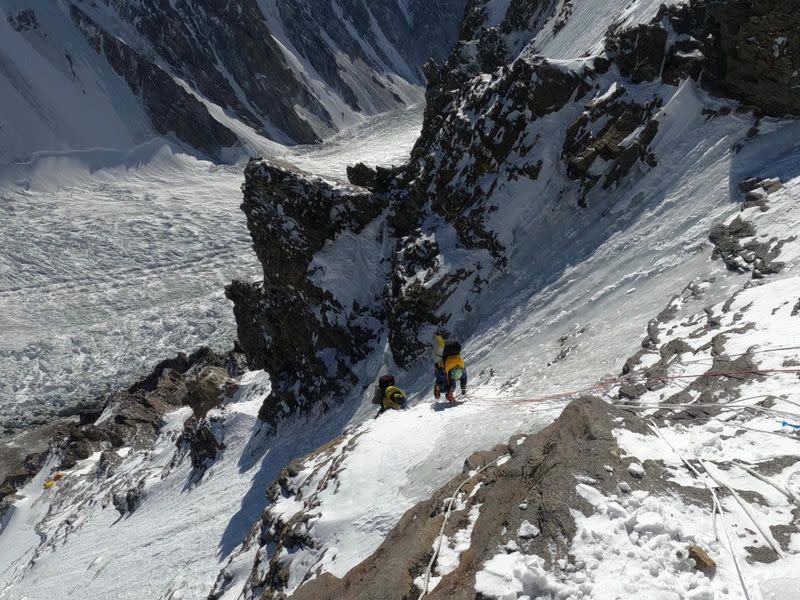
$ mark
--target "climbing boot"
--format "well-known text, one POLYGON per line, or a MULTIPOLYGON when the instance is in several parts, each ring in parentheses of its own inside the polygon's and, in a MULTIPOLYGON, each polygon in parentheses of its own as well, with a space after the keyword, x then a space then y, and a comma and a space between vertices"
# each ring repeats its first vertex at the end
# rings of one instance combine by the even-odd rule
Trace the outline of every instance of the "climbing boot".
POLYGON ((438 384, 435 384, 433 392, 434 396, 435 399, 439 399, 439 398, 441 394, 438 384))

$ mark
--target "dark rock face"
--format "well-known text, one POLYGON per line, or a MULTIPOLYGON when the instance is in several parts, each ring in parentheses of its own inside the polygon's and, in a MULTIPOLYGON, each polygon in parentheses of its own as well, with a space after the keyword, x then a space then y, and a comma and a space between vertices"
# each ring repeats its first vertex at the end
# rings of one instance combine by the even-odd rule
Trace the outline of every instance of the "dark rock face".
POLYGON ((242 208, 246 214, 256 253, 264 268, 263 285, 234 282, 226 289, 227 297, 233 301, 240 341, 252 368, 265 368, 273 379, 273 392, 259 415, 273 424, 280 415, 295 412, 298 408, 326 402, 357 381, 349 366, 366 357, 375 344, 378 306, 342 306, 334 293, 314 283, 309 269, 314 255, 343 232, 359 233, 386 209, 386 202, 363 189, 330 183, 320 178, 312 178, 253 159, 245 169, 244 200, 242 208), (325 359, 325 349, 334 352, 335 359, 325 359))
POLYGON ((800 70, 800 19, 794 3, 789 0, 757 0, 753 1, 693 0, 686 4, 662 8, 652 23, 610 32, 607 44, 622 75, 634 82, 660 79, 673 85, 688 77, 699 79, 704 87, 715 94, 739 100, 761 112, 776 115, 800 115, 800 70), (667 47, 667 25, 678 34, 671 45, 667 47))
POLYGON ((230 2, 211 2, 200 0, 182 3, 167 3, 151 0, 133 3, 126 0, 113 0, 111 4, 122 18, 133 26, 137 32, 150 42, 174 73, 192 84, 202 94, 217 104, 232 111, 243 121, 269 137, 269 128, 278 129, 286 138, 275 140, 311 143, 318 139, 308 122, 295 112, 293 105, 298 103, 323 121, 330 122, 330 117, 308 88, 292 73, 255 0, 234 0, 230 2))
POLYGON ((441 59, 449 52, 455 40, 458 22, 463 12, 466 0, 445 0, 438 2, 411 0, 405 12, 395 0, 346 0, 338 6, 349 17, 344 22, 330 3, 310 2, 306 0, 278 0, 277 7, 284 23, 287 36, 292 43, 331 87, 337 90, 352 108, 359 109, 355 90, 340 76, 334 51, 325 39, 334 40, 339 50, 345 52, 353 61, 360 61, 380 72, 399 67, 395 72, 411 81, 422 82, 422 64, 429 58, 441 59), (408 73, 387 53, 385 45, 378 39, 375 26, 410 67, 408 73), (374 52, 365 52, 360 40, 367 41, 374 52))
POLYGON ((348 166, 346 170, 348 181, 352 184, 356 186, 372 189, 375 187, 377 176, 376 170, 362 163, 358 163, 353 166, 348 166))
POLYGON ((219 452, 224 448, 224 444, 217 438, 208 421, 204 419, 190 419, 186 424, 183 432, 178 440, 176 445, 187 447, 192 465, 195 470, 194 479, 198 479, 209 465, 215 460, 219 452))
POLYGON ((755 239, 741 242, 744 238, 754 238, 756 233, 755 227, 749 222, 737 216, 730 224, 726 225, 721 224, 714 227, 709 234, 709 239, 715 247, 712 257, 722 259, 728 269, 734 271, 742 273, 750 271, 756 277, 779 272, 784 264, 776 261, 780 254, 783 243, 775 239, 766 242, 762 242, 755 239))
POLYGON ((144 498, 143 494, 144 480, 141 480, 136 486, 129 489, 125 492, 117 492, 112 495, 112 502, 114 506, 120 514, 120 516, 126 516, 132 514, 141 503, 144 498))
POLYGON ((126 80, 133 93, 139 97, 157 132, 165 135, 172 134, 181 141, 213 158, 219 159, 223 148, 233 146, 237 141, 235 134, 212 117, 204 105, 181 87, 161 68, 146 60, 119 39, 108 34, 101 29, 74 4, 71 8, 71 17, 98 53, 104 55, 115 72, 126 80))
POLYGON ((609 50, 616 53, 615 61, 622 75, 628 78, 634 83, 654 80, 659 76, 665 53, 665 48, 667 40, 667 30, 659 24, 642 24, 632 28, 626 29, 610 36, 607 45, 609 50))
MULTIPOLYGON (((12 495, 26 484, 39 470, 45 462, 51 439, 63 435, 69 426, 65 423, 58 423, 25 432, 0 445, 0 500, 12 495)), ((2 514, 2 507, 0 507, 0 514, 2 514)))
MULTIPOLYGON (((209 114, 194 92, 265 137, 286 144, 318 142, 321 136, 335 131, 346 115, 328 112, 344 103, 351 111, 372 114, 403 108, 406 99, 418 97, 412 86, 423 83, 422 64, 430 57, 443 58, 451 48, 466 0, 409 1, 387 0, 347 0, 336 4, 311 0, 277 0, 274 5, 254 0, 164 2, 160 0, 108 0, 100 5, 69 0, 65 7, 80 31, 140 100, 157 133, 170 134, 217 160, 221 149, 237 142, 233 133, 209 114), (184 82, 188 92, 176 80, 184 82)), ((31 31, 38 26, 32 9, 8 17, 18 31, 31 31)))
POLYGON ((28 32, 37 30, 39 26, 38 20, 33 9, 25 9, 13 14, 9 14, 7 18, 10 25, 18 32, 28 32))
POLYGON ((567 175, 582 182, 581 204, 585 205, 586 194, 601 180, 605 189, 626 175, 637 161, 642 160, 654 167, 656 163, 655 156, 649 152, 649 145, 657 133, 658 123, 650 117, 658 106, 658 100, 642 105, 624 99, 626 89, 620 86, 611 94, 586 105, 586 110, 569 126, 561 156, 567 163, 567 175), (591 167, 598 159, 613 165, 595 173, 591 167), (605 125, 593 133, 601 119, 605 119, 605 125), (638 131, 633 140, 629 137, 638 131))
POLYGON ((708 11, 711 19, 718 29, 720 58, 717 62, 716 85, 720 91, 753 105, 767 114, 787 114, 800 115, 800 16, 796 3, 790 0, 754 0, 750 2, 737 1, 731 2, 712 1, 708 3, 708 11))

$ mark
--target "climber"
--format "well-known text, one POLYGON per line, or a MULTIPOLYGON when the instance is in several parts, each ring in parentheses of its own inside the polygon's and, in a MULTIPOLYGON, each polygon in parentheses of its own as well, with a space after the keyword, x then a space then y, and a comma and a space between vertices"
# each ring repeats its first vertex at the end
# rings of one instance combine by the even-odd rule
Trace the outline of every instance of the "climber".
POLYGON ((456 382, 460 382, 462 395, 466 394, 467 380, 467 375, 464 361, 461 356, 461 343, 455 338, 445 339, 440 335, 435 335, 433 347, 433 352, 435 364, 435 377, 434 396, 437 400, 443 391, 448 401, 453 402, 456 382))
POLYGON ((380 377, 378 381, 372 403, 381 406, 377 416, 389 409, 393 409, 398 410, 406 408, 406 396, 404 392, 395 385, 395 380, 393 376, 388 374, 380 377))

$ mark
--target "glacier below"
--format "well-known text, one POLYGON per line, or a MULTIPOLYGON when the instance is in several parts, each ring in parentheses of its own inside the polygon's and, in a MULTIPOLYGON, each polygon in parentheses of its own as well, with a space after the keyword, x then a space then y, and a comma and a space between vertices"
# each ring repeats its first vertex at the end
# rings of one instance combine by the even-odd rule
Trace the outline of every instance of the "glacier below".
MULTIPOLYGON (((243 164, 219 165, 176 152, 162 140, 156 140, 125 153, 103 150, 40 154, 29 162, 0 168, 0 370, 0 433, 48 420, 53 414, 64 414, 147 371, 155 362, 206 344, 217 349, 230 349, 235 335, 235 322, 223 288, 232 278, 253 279, 261 272, 240 208, 243 164)), ((265 155, 325 177, 345 179, 345 167, 361 160, 371 165, 403 164, 421 128, 423 105, 370 118, 318 145, 289 147, 272 144, 265 147, 265 155)))

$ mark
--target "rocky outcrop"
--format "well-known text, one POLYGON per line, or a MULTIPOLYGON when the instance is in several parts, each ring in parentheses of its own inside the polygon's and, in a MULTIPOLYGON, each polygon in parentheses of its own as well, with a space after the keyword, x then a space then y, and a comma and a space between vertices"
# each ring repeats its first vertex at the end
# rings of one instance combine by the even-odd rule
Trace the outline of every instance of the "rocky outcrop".
POLYGON ((711 258, 721 259, 729 270, 742 273, 747 272, 752 272, 754 278, 776 273, 783 267, 783 263, 776 260, 780 254, 784 242, 777 239, 762 241, 756 239, 756 231, 754 225, 738 216, 728 224, 720 224, 715 226, 709 234, 709 239, 715 247, 711 258))
POLYGON ((33 9, 24 9, 14 13, 9 13, 7 19, 10 25, 18 32, 29 32, 37 30, 39 26, 38 20, 33 9))
MULTIPOLYGON (((263 284, 233 283, 226 289, 227 297, 233 301, 240 341, 251 367, 268 370, 273 382, 272 393, 259 414, 262 419, 275 423, 279 416, 295 412, 298 408, 325 404, 358 381, 351 369, 352 365, 365 358, 374 347, 380 324, 377 313, 379 306, 353 302, 342 304, 340 295, 352 282, 340 281, 338 289, 320 283, 312 263, 315 254, 343 234, 358 235, 385 210, 387 202, 365 190, 308 176, 258 160, 252 160, 246 168, 242 208, 245 212, 256 252, 264 268, 263 284)), ((369 256, 368 260, 380 260, 380 256, 369 256)), ((364 244, 370 245, 369 233, 364 244)))
MULTIPOLYGON (((85 409, 75 418, 62 420, 23 433, 0 446, 0 499, 10 496, 26 484, 42 467, 48 456, 55 455, 58 460, 57 469, 68 469, 97 452, 102 452, 101 464, 115 458, 114 450, 126 447, 134 449, 150 449, 163 423, 163 415, 182 406, 191 406, 195 416, 187 425, 193 461, 203 462, 214 455, 194 448, 213 446, 208 439, 198 432, 208 410, 219 405, 237 390, 232 377, 241 375, 243 356, 237 349, 224 355, 202 348, 189 355, 181 353, 177 357, 160 362, 149 375, 127 388, 111 392, 96 405, 85 409)), ((126 512, 132 512, 131 503, 125 494, 120 497, 118 509, 127 505, 126 512)))
POLYGON ((379 166, 373 168, 368 166, 363 163, 357 163, 356 165, 348 166, 346 170, 348 180, 353 185, 366 188, 379 193, 388 193, 395 179, 402 170, 394 167, 390 168, 379 166))
POLYGON ((657 158, 648 148, 658 130, 658 123, 652 116, 660 102, 656 99, 644 105, 626 99, 626 88, 618 86, 611 93, 587 104, 583 113, 569 126, 562 151, 562 158, 567 162, 567 176, 581 182, 581 196, 578 204, 586 206, 586 196, 595 185, 602 181, 602 187, 607 188, 626 176, 637 162, 641 161, 652 167, 656 166, 657 158), (595 163, 600 164, 600 169, 596 168, 595 163))
POLYGON ((105 57, 112 69, 127 82, 131 90, 140 100, 156 132, 165 135, 174 135, 177 139, 215 159, 221 159, 223 149, 233 146, 239 140, 234 133, 211 116, 204 104, 183 88, 161 67, 147 60, 117 37, 110 35, 100 28, 89 16, 76 6, 71 5, 71 16, 76 25, 86 36, 93 48, 105 57))
POLYGON ((742 100, 767 114, 785 114, 800 115, 800 17, 796 4, 790 0, 754 0, 750 2, 724 2, 717 0, 708 3, 708 13, 718 36, 716 41, 720 56, 715 62, 716 69, 712 86, 718 91, 742 100))
MULTIPOLYGON (((573 202, 577 209, 607 210, 616 190, 630 186, 639 176, 660 166, 656 148, 663 120, 671 127, 671 110, 664 104, 677 94, 676 106, 691 100, 696 84, 767 110, 725 83, 736 60, 746 64, 755 58, 734 53, 728 41, 736 18, 762 23, 750 10, 701 0, 660 9, 652 22, 616 25, 607 32, 604 49, 599 54, 569 61, 551 60, 536 53, 536 36, 558 35, 554 19, 563 25, 572 15, 571 5, 549 2, 510 2, 502 15, 484 0, 469 1, 456 46, 445 62, 428 62, 425 68, 428 84, 423 129, 406 166, 396 170, 375 170, 358 164, 347 171, 351 182, 373 191, 372 201, 389 208, 386 219, 392 250, 376 253, 372 261, 388 268, 380 301, 374 296, 352 314, 376 320, 376 328, 352 327, 351 306, 336 306, 335 295, 313 283, 313 255, 344 230, 331 233, 324 219, 315 222, 299 213, 295 204, 338 195, 345 203, 365 192, 338 191, 309 177, 283 175, 278 168, 248 168, 244 205, 257 251, 265 270, 264 285, 234 283, 228 293, 235 302, 241 340, 254 366, 265 366, 280 383, 265 416, 294 412, 302 389, 319 398, 332 398, 353 383, 350 368, 326 366, 314 356, 319 347, 338 349, 347 362, 364 358, 385 330, 394 363, 407 369, 426 354, 432 334, 455 332, 486 286, 504 275, 517 240, 517 219, 562 210, 562 204, 573 202), (689 77, 700 81, 673 88, 689 77), (338 314, 336 324, 326 319, 325 314, 338 314), (287 377, 292 372, 302 373, 299 381, 287 377), (291 334, 283 322, 295 325, 291 334)), ((719 228, 710 235, 719 255, 731 268, 753 271, 757 277, 781 267, 776 259, 780 241, 743 241, 744 231, 719 228)), ((766 207, 769 182, 748 189, 744 205, 766 207)), ((352 229, 357 233, 378 213, 374 211, 352 229)), ((565 236, 571 225, 566 218, 559 224, 565 236)), ((778 1, 773 8, 781 13, 787 5, 778 1)), ((622 392, 633 398, 638 391, 633 387, 622 392)), ((725 107, 707 114, 727 115, 725 107)), ((642 351, 657 350, 655 343, 642 351)))
MULTIPOLYGON (((464 471, 486 463, 505 451, 510 454, 509 460, 500 466, 489 468, 463 488, 464 503, 448 522, 444 535, 451 535, 463 525, 465 517, 474 507, 479 506, 479 514, 471 533, 470 548, 461 555, 457 569, 445 576, 427 596, 433 599, 475 598, 475 574, 488 559, 507 548, 521 549, 527 554, 538 554, 551 567, 560 559, 570 563, 570 546, 577 530, 571 508, 590 515, 594 509, 577 492, 576 481, 591 481, 591 485, 606 495, 618 494, 621 489, 642 488, 642 482, 628 472, 630 458, 623 458, 612 433, 613 428, 627 428, 640 434, 651 434, 642 420, 595 399, 585 398, 571 403, 554 423, 535 435, 515 438, 508 444, 487 453, 479 453, 467 460, 464 471)), ((419 595, 414 579, 423 574, 431 556, 431 549, 442 525, 443 507, 465 476, 460 475, 434 493, 431 497, 407 511, 374 553, 340 579, 328 573, 321 574, 301 587, 291 597, 297 600, 351 599, 372 597, 398 600, 419 595)), ((641 472, 651 490, 669 487, 695 501, 696 492, 659 480, 659 465, 647 462, 641 472)))
POLYGON ((800 95, 798 91, 800 59, 800 18, 791 0, 756 0, 752 2, 713 0, 693 0, 676 6, 663 6, 652 22, 627 28, 612 28, 606 43, 622 75, 634 82, 661 80, 673 85, 689 77, 697 79, 712 93, 736 99, 762 113, 776 115, 800 115, 800 95))

